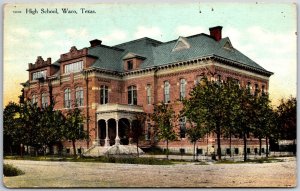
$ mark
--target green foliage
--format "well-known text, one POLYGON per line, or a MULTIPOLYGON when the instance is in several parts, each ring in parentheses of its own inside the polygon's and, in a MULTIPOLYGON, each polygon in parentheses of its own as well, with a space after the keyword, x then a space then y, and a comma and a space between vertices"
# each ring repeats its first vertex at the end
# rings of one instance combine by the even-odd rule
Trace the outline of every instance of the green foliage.
POLYGON ((296 113, 297 101, 295 97, 291 97, 287 99, 283 99, 280 101, 280 105, 277 107, 276 111, 278 122, 278 128, 280 139, 290 139, 288 140, 296 139, 296 125, 297 127, 296 120, 296 113))
POLYGON ((68 110, 65 120, 64 129, 63 128, 63 133, 66 139, 71 140, 81 140, 89 138, 87 132, 83 130, 84 117, 81 113, 81 111, 79 108, 76 108, 68 110))
POLYGON ((65 122, 63 126, 62 125, 63 129, 62 131, 65 139, 70 140, 72 141, 73 151, 74 156, 76 156, 76 149, 75 144, 76 140, 85 140, 89 138, 89 133, 85 130, 83 129, 84 117, 81 113, 81 111, 80 109, 76 107, 76 108, 68 110, 68 111, 65 118, 65 122))
POLYGON ((167 159, 168 157, 168 145, 169 141, 172 141, 176 139, 176 134, 174 130, 174 126, 175 116, 173 109, 169 105, 162 102, 159 104, 154 106, 154 112, 152 116, 152 119, 155 123, 155 130, 157 135, 160 140, 164 140, 166 141, 167 153, 167 159))
POLYGON ((12 166, 14 165, 8 164, 3 164, 3 175, 6 176, 16 176, 25 174, 24 172, 16 167, 12 166))
POLYGON ((246 146, 247 142, 247 135, 253 133, 260 138, 265 137, 270 137, 274 132, 274 113, 270 105, 269 97, 265 94, 261 96, 258 96, 259 91, 251 95, 250 89, 241 87, 239 85, 234 79, 229 79, 225 82, 221 82, 209 81, 205 78, 203 78, 201 83, 194 88, 190 94, 190 99, 183 101, 183 106, 182 115, 186 116, 191 123, 193 127, 188 131, 188 135, 191 142, 195 141, 206 133, 210 133, 212 130, 217 136, 217 154, 220 161, 221 159, 221 148, 220 139, 221 135, 231 138, 232 135, 237 134, 242 135, 244 142, 244 160, 248 159, 247 158, 246 146))

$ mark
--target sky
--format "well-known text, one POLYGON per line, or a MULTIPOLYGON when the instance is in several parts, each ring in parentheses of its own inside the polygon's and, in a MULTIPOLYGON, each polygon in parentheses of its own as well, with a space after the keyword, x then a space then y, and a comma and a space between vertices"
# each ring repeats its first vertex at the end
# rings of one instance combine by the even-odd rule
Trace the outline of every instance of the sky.
POLYGON ((42 56, 45 60, 50 57, 55 61, 64 53, 69 52, 71 46, 75 46, 79 49, 89 46, 89 40, 100 39, 104 45, 114 45, 144 37, 149 37, 163 42, 176 39, 180 36, 188 36, 201 33, 209 34, 209 28, 215 26, 223 26, 222 37, 229 37, 233 46, 267 70, 275 73, 270 78, 269 94, 273 105, 278 105, 280 98, 287 98, 291 95, 296 97, 297 67, 297 47, 296 5, 288 3, 195 3, 175 3, 123 4, 119 3, 91 4, 14 4, 6 5, 4 12, 4 29, 3 62, 4 84, 3 88, 4 106, 10 101, 18 102, 18 97, 21 93, 21 83, 28 80, 28 63, 35 63, 37 56, 42 56), (57 7, 59 14, 41 14, 41 9, 48 9, 53 10, 57 7), (68 8, 77 11, 77 14, 63 14, 61 8, 68 8), (26 10, 37 8, 38 14, 26 14, 26 10), (81 8, 88 10, 93 10, 97 13, 81 13, 81 8), (17 14, 13 11, 22 11, 17 14))

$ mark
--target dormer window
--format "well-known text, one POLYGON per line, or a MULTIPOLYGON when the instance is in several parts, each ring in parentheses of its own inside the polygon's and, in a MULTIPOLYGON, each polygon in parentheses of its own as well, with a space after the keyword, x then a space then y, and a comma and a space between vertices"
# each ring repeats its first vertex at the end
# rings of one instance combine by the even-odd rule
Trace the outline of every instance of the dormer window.
POLYGON ((129 60, 128 62, 127 60, 127 70, 132 70, 133 68, 133 60, 129 60))
POLYGON ((67 74, 81 71, 83 68, 83 61, 79 61, 77 62, 65 65, 64 68, 64 73, 67 74))
POLYGON ((191 46, 188 41, 187 38, 183 37, 179 37, 175 45, 172 50, 172 52, 177 51, 183 50, 185 49, 189 49, 191 46))
POLYGON ((36 80, 42 78, 44 78, 45 80, 46 76, 46 72, 48 71, 44 70, 42 71, 34 72, 32 75, 32 80, 36 80))

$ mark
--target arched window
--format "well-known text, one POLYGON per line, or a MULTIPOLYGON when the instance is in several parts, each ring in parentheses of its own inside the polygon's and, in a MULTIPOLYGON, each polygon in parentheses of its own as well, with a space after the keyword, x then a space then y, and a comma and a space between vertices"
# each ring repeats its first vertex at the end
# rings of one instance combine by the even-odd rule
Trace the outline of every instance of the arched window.
POLYGON ((262 85, 262 95, 265 95, 265 85, 262 85))
POLYGON ((100 92, 100 104, 107 104, 108 102, 108 86, 105 85, 101 85, 100 92))
POLYGON ((48 105, 47 94, 46 93, 42 93, 42 98, 41 96, 42 102, 42 108, 46 108, 48 105))
POLYGON ((246 88, 249 94, 250 92, 251 94, 251 88, 252 90, 251 86, 251 82, 247 82, 247 84, 246 88))
POLYGON ((164 101, 165 103, 169 103, 170 101, 170 86, 169 81, 165 81, 164 84, 164 101))
POLYGON ((255 84, 255 88, 254 95, 258 95, 259 91, 259 89, 258 84, 255 84))
POLYGON ((184 79, 180 79, 180 100, 183 100, 185 98, 186 84, 186 80, 184 79))
POLYGON ((128 89, 128 104, 133 105, 137 105, 137 91, 136 86, 129 86, 128 89))
POLYGON ((71 92, 69 88, 67 88, 66 90, 65 88, 64 95, 64 107, 67 108, 71 108, 71 92))
POLYGON ((83 106, 84 104, 84 103, 83 88, 81 87, 77 87, 75 91, 76 106, 83 106))

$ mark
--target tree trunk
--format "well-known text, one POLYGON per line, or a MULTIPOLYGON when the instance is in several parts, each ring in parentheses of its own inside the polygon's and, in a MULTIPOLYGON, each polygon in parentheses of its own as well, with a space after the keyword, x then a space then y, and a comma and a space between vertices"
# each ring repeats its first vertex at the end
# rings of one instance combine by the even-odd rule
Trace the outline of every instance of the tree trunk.
POLYGON ((167 156, 167 161, 169 158, 169 154, 168 143, 168 139, 167 142, 167 148, 166 152, 167 156))
POLYGON ((232 137, 231 132, 230 130, 230 159, 232 156, 232 151, 231 153, 232 147, 232 142, 231 135, 232 137))
POLYGON ((23 146, 20 146, 20 156, 23 157, 23 146))
POLYGON ((13 155, 12 146, 10 144, 10 149, 11 157, 13 155))
POLYGON ((220 131, 220 127, 218 123, 217 125, 217 150, 218 160, 221 160, 221 149, 220 136, 221 132, 220 131))
POLYGON ((72 140, 73 152, 74 157, 76 157, 76 148, 75 144, 76 140, 72 140))
POLYGON ((261 152, 262 144, 262 138, 259 138, 259 156, 261 156, 261 152))
POLYGON ((269 153, 268 148, 268 137, 266 135, 266 156, 268 159, 268 151, 269 153))
POLYGON ((136 146, 137 152, 137 157, 139 157, 139 152, 138 147, 139 149, 138 145, 139 147, 139 138, 137 138, 137 148, 136 146))
POLYGON ((193 157, 193 161, 195 161, 195 148, 196 142, 194 142, 193 157))
POLYGON ((207 135, 207 151, 206 156, 208 156, 208 132, 207 135))
POLYGON ((247 140, 246 133, 243 133, 244 145, 244 162, 246 162, 247 158, 247 140))

